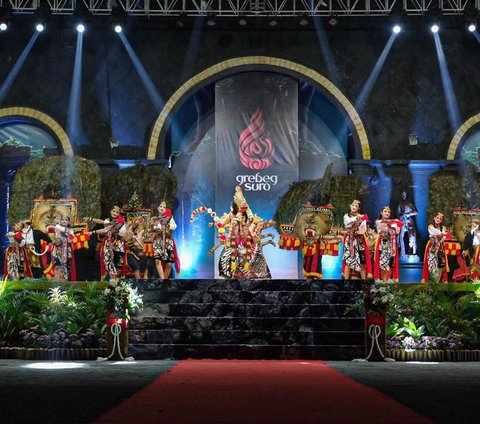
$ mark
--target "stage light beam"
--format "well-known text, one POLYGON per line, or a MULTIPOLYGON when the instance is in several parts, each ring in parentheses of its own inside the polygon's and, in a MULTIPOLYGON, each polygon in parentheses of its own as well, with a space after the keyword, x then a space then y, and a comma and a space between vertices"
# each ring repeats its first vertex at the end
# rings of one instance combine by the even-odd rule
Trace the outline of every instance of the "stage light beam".
POLYGON ((1 22, 0 25, 0 31, 6 31, 8 27, 8 26, 5 22, 1 22))
POLYGON ((392 31, 396 34, 400 33, 401 31, 401 26, 399 25, 394 25, 392 29, 392 31))
POLYGON ((470 32, 474 32, 476 29, 476 25, 474 24, 470 24, 468 25, 468 29, 470 32))
POLYGON ((41 32, 44 31, 45 27, 43 24, 39 23, 40 24, 37 24, 35 28, 37 32, 41 32))
POLYGON ((26 60, 36 41, 40 34, 39 32, 35 31, 32 36, 30 40, 6 78, 0 86, 0 104, 3 102, 16 78, 23 66, 26 60))
POLYGON ((435 46, 440 70, 445 101, 447 109, 451 133, 453 136, 461 124, 461 117, 453 85, 448 68, 446 59, 441 42, 440 35, 436 33, 434 35, 435 46))
POLYGON ((79 33, 83 33, 85 30, 85 26, 82 24, 78 24, 76 28, 79 33))
POLYGON ((123 29, 121 25, 115 25, 114 30, 115 32, 119 34, 120 33, 121 33, 123 29))
POLYGON ((435 24, 430 27, 430 28, 433 33, 438 33, 439 29, 439 26, 435 24))
POLYGON ((358 111, 362 111, 378 78, 396 38, 396 34, 394 32, 390 37, 369 76, 362 89, 355 103, 356 107, 358 111))

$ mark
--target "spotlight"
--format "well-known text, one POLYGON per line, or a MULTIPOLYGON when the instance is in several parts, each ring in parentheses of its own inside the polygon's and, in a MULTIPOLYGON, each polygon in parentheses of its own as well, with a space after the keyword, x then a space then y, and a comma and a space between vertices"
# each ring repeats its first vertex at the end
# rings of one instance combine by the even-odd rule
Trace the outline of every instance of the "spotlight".
POLYGON ((8 27, 7 23, 3 22, 1 22, 0 25, 0 31, 6 31, 8 27))
POLYGON ((439 26, 435 24, 433 24, 430 28, 433 33, 437 33, 439 30, 439 26))
POLYGON ((206 25, 210 27, 212 27, 216 25, 216 22, 212 19, 210 19, 206 21, 206 25))
POLYGON ((238 21, 239 25, 244 26, 248 23, 247 22, 246 20, 242 18, 243 19, 241 19, 238 21))
POLYGON ((299 23, 301 26, 305 26, 308 25, 308 20, 305 18, 304 18, 300 20, 299 23))
POLYGON ((476 29, 476 25, 474 24, 470 24, 468 25, 468 29, 470 32, 474 32, 476 29))
POLYGON ((76 28, 79 33, 83 33, 85 30, 85 26, 82 24, 78 24, 76 28))
POLYGON ((270 20, 268 24, 270 25, 268 26, 274 27, 278 25, 278 22, 277 21, 273 19, 274 20, 270 20))
POLYGON ((400 25, 394 25, 392 29, 392 31, 396 34, 397 34, 401 32, 401 28, 400 25))
POLYGON ((117 33, 121 33, 122 31, 122 26, 117 24, 116 26, 115 24, 114 31, 117 33))
POLYGON ((37 32, 42 32, 45 28, 45 26, 43 24, 39 23, 38 23, 35 28, 37 32))

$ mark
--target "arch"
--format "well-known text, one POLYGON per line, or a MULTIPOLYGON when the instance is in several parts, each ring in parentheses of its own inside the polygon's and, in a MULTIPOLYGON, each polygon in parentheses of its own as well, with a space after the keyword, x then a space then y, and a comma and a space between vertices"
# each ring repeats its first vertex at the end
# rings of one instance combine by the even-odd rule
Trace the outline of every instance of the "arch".
POLYGON ((354 126, 361 148, 363 159, 367 160, 371 158, 370 148, 365 128, 361 119, 358 113, 352 104, 347 98, 333 83, 316 71, 303 65, 287 60, 273 57, 261 56, 250 56, 226 60, 208 68, 191 78, 180 87, 169 99, 160 113, 153 127, 150 138, 147 155, 147 159, 154 160, 156 154, 161 134, 164 129, 165 123, 170 114, 185 95, 195 87, 203 83, 208 79, 226 72, 226 71, 247 66, 255 66, 279 68, 307 78, 315 82, 322 87, 333 97, 338 101, 350 118, 354 126))
POLYGON ((450 143, 447 155, 447 160, 455 160, 456 154, 457 156, 457 151, 463 139, 466 135, 470 129, 480 122, 480 113, 471 117, 464 122, 458 129, 452 139, 450 143))
POLYGON ((5 117, 14 116, 25 117, 41 123, 49 129, 56 137, 60 141, 63 152, 65 156, 73 156, 73 150, 68 136, 58 122, 44 113, 34 109, 23 107, 9 107, 0 109, 0 119, 5 117))

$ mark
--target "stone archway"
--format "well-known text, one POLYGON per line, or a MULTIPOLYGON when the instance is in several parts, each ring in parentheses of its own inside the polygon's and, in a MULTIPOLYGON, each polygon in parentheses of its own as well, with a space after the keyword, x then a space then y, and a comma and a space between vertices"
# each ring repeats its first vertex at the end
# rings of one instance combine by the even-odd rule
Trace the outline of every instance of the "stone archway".
POLYGON ((371 159, 371 151, 366 131, 362 121, 354 106, 340 90, 329 80, 316 71, 303 65, 287 60, 273 57, 259 56, 250 56, 226 60, 210 67, 199 73, 183 84, 169 99, 160 113, 153 127, 150 138, 147 155, 147 159, 154 160, 162 136, 166 131, 166 124, 169 117, 187 95, 192 92, 195 88, 205 84, 205 83, 237 69, 241 70, 246 67, 253 68, 268 69, 272 68, 281 70, 296 77, 303 77, 313 82, 318 86, 324 88, 327 93, 335 99, 350 118, 356 133, 356 137, 361 147, 362 159, 367 160, 371 159))
POLYGON ((37 122, 48 128, 55 136, 60 143, 65 156, 73 156, 73 150, 68 136, 59 123, 49 116, 44 113, 34 109, 23 107, 9 107, 0 109, 0 119, 11 116, 24 117, 37 122))
POLYGON ((457 152, 463 140, 468 133, 471 128, 480 123, 480 113, 471 117, 464 122, 458 129, 452 139, 450 143, 447 155, 447 160, 455 160, 456 156, 457 156, 457 152))

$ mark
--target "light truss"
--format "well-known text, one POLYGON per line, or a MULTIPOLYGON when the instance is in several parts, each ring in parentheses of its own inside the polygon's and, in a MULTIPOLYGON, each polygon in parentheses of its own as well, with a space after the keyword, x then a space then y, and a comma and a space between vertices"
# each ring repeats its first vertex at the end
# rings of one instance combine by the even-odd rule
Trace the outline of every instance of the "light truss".
POLYGON ((112 9, 112 4, 113 0, 83 0, 84 5, 85 5, 90 12, 95 15, 109 15, 112 13, 113 7, 112 9))
POLYGON ((449 14, 455 15, 458 14, 463 14, 465 10, 465 9, 469 3, 468 0, 440 0, 440 8, 444 14, 448 15, 449 14))
POLYGON ((24 14, 33 13, 39 8, 40 4, 40 0, 9 0, 12 9, 15 13, 24 14))
POLYGON ((52 14, 73 14, 76 8, 76 0, 47 0, 50 10, 52 14))
MULTIPOLYGON (((478 14, 480 7, 480 0, 328 0, 83 0, 83 3, 90 13, 96 15, 108 15, 116 11, 129 15, 146 16, 177 16, 181 15, 194 16, 207 15, 225 17, 286 17, 309 16, 383 16, 390 15, 395 7, 408 15, 423 15, 434 9, 445 15, 462 15, 468 10, 478 14)), ((43 4, 47 3, 52 14, 73 14, 78 6, 78 0, 8 0, 14 13, 33 13, 43 4)), ((0 5, 6 4, 6 0, 0 0, 0 5)))

